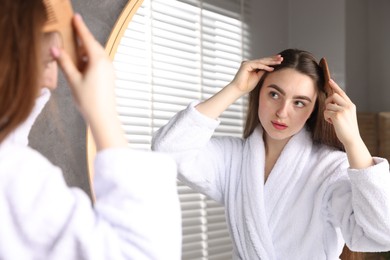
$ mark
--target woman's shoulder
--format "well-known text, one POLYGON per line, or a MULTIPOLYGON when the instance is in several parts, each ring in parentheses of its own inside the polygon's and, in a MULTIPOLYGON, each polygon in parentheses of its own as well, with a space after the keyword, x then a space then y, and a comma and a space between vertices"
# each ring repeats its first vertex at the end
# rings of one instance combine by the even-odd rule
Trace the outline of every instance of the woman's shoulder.
POLYGON ((317 154, 320 158, 327 158, 338 161, 339 160, 347 160, 347 156, 345 152, 335 148, 328 145, 315 143, 313 146, 313 153, 317 154))
POLYGON ((233 149, 233 148, 237 149, 244 146, 246 139, 243 139, 242 137, 230 135, 215 135, 211 138, 211 142, 215 145, 219 145, 228 148, 228 147, 233 149))
POLYGON ((347 172, 349 165, 347 156, 345 152, 329 146, 322 144, 314 144, 312 154, 313 159, 313 163, 317 169, 321 174, 323 178, 328 179, 328 181, 334 180, 342 178, 343 179, 347 177, 347 172))
POLYGON ((0 165, 1 173, 4 174, 9 172, 14 177, 22 175, 25 175, 26 178, 30 178, 28 176, 34 175, 34 178, 38 178, 50 172, 56 171, 60 171, 60 169, 52 164, 49 160, 40 153, 30 147, 22 145, 16 144, 9 144, 5 147, 0 147, 0 165), (35 174, 28 174, 33 173, 35 174))

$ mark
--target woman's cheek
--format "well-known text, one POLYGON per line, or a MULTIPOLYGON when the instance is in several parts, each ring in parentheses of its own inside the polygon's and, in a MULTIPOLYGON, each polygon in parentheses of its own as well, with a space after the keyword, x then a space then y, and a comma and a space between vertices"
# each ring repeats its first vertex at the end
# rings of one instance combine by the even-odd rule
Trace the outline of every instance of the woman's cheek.
POLYGON ((41 86, 43 88, 47 88, 51 90, 53 90, 57 87, 58 79, 58 66, 56 62, 54 61, 51 62, 45 66, 42 77, 41 86))

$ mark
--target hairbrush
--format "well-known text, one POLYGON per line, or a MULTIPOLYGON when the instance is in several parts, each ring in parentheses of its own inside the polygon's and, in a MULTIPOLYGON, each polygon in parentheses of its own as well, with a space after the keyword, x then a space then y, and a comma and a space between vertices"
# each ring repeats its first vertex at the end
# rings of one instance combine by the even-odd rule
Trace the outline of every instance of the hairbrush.
POLYGON ((325 58, 322 58, 319 63, 319 66, 322 68, 324 76, 324 80, 325 80, 324 84, 324 88, 327 95, 328 96, 334 93, 333 92, 333 91, 329 84, 330 78, 331 80, 329 68, 327 62, 325 58))
POLYGON ((70 0, 42 0, 46 8, 47 20, 43 28, 44 33, 54 32, 58 32, 61 36, 63 47, 76 65, 78 60, 77 55, 77 43, 72 23, 73 11, 72 6, 70 0))

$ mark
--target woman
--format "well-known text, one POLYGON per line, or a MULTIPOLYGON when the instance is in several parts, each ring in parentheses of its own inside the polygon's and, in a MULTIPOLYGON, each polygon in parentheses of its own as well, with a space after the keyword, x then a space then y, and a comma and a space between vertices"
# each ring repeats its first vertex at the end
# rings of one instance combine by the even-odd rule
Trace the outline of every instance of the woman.
POLYGON ((58 47, 59 39, 54 35, 43 34, 42 29, 46 19, 45 9, 42 0, 2 0, 0 11, 0 215, 0 259, 180 259, 180 212, 176 188, 175 164, 163 155, 132 151, 128 148, 115 110, 114 85, 114 74, 112 66, 104 51, 88 30, 79 15, 74 16, 73 25, 82 47, 80 53, 84 53, 82 70, 77 69, 65 51, 58 47), (56 61, 60 64, 67 79, 79 109, 91 129, 98 151, 94 165, 96 202, 94 207, 86 194, 77 188, 70 188, 65 184, 61 171, 40 154, 27 146, 28 133, 36 117, 50 96, 48 88, 52 89, 56 85, 57 73, 56 61), (158 182, 149 182, 153 177, 158 182))
POLYGON ((390 177, 388 161, 371 156, 359 134, 354 104, 332 79, 329 83, 331 88, 327 96, 324 86, 324 74, 311 53, 294 49, 288 49, 275 56, 243 62, 233 81, 207 101, 191 103, 188 108, 174 116, 167 125, 161 128, 154 136, 153 149, 169 153, 174 157, 178 165, 179 177, 183 182, 223 204, 234 248, 234 259, 339 259, 344 243, 353 251, 381 251, 390 250, 390 177), (217 118, 233 101, 250 92, 246 126, 243 139, 231 137, 211 137, 219 122, 217 118))

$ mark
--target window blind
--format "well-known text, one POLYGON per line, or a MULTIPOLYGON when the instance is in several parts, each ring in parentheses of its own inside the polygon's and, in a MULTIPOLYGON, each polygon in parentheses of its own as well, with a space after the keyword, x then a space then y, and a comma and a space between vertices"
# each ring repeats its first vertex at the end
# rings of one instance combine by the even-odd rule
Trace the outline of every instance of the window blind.
MULTIPOLYGON (((239 0, 169 0, 144 0, 122 38, 113 61, 117 78, 116 83, 117 109, 130 146, 136 149, 150 150, 152 134, 162 126, 179 111, 183 109, 193 100, 204 100, 216 93, 232 80, 242 60, 248 58, 249 48, 248 28, 245 22, 249 8, 249 1, 239 0)), ((183 239, 183 259, 230 259, 232 247, 225 220, 223 207, 205 196, 194 191, 178 181, 178 190, 182 211, 183 239)), ((242 98, 229 107, 220 117, 221 123, 214 135, 223 135, 242 136, 246 99, 242 98)))

